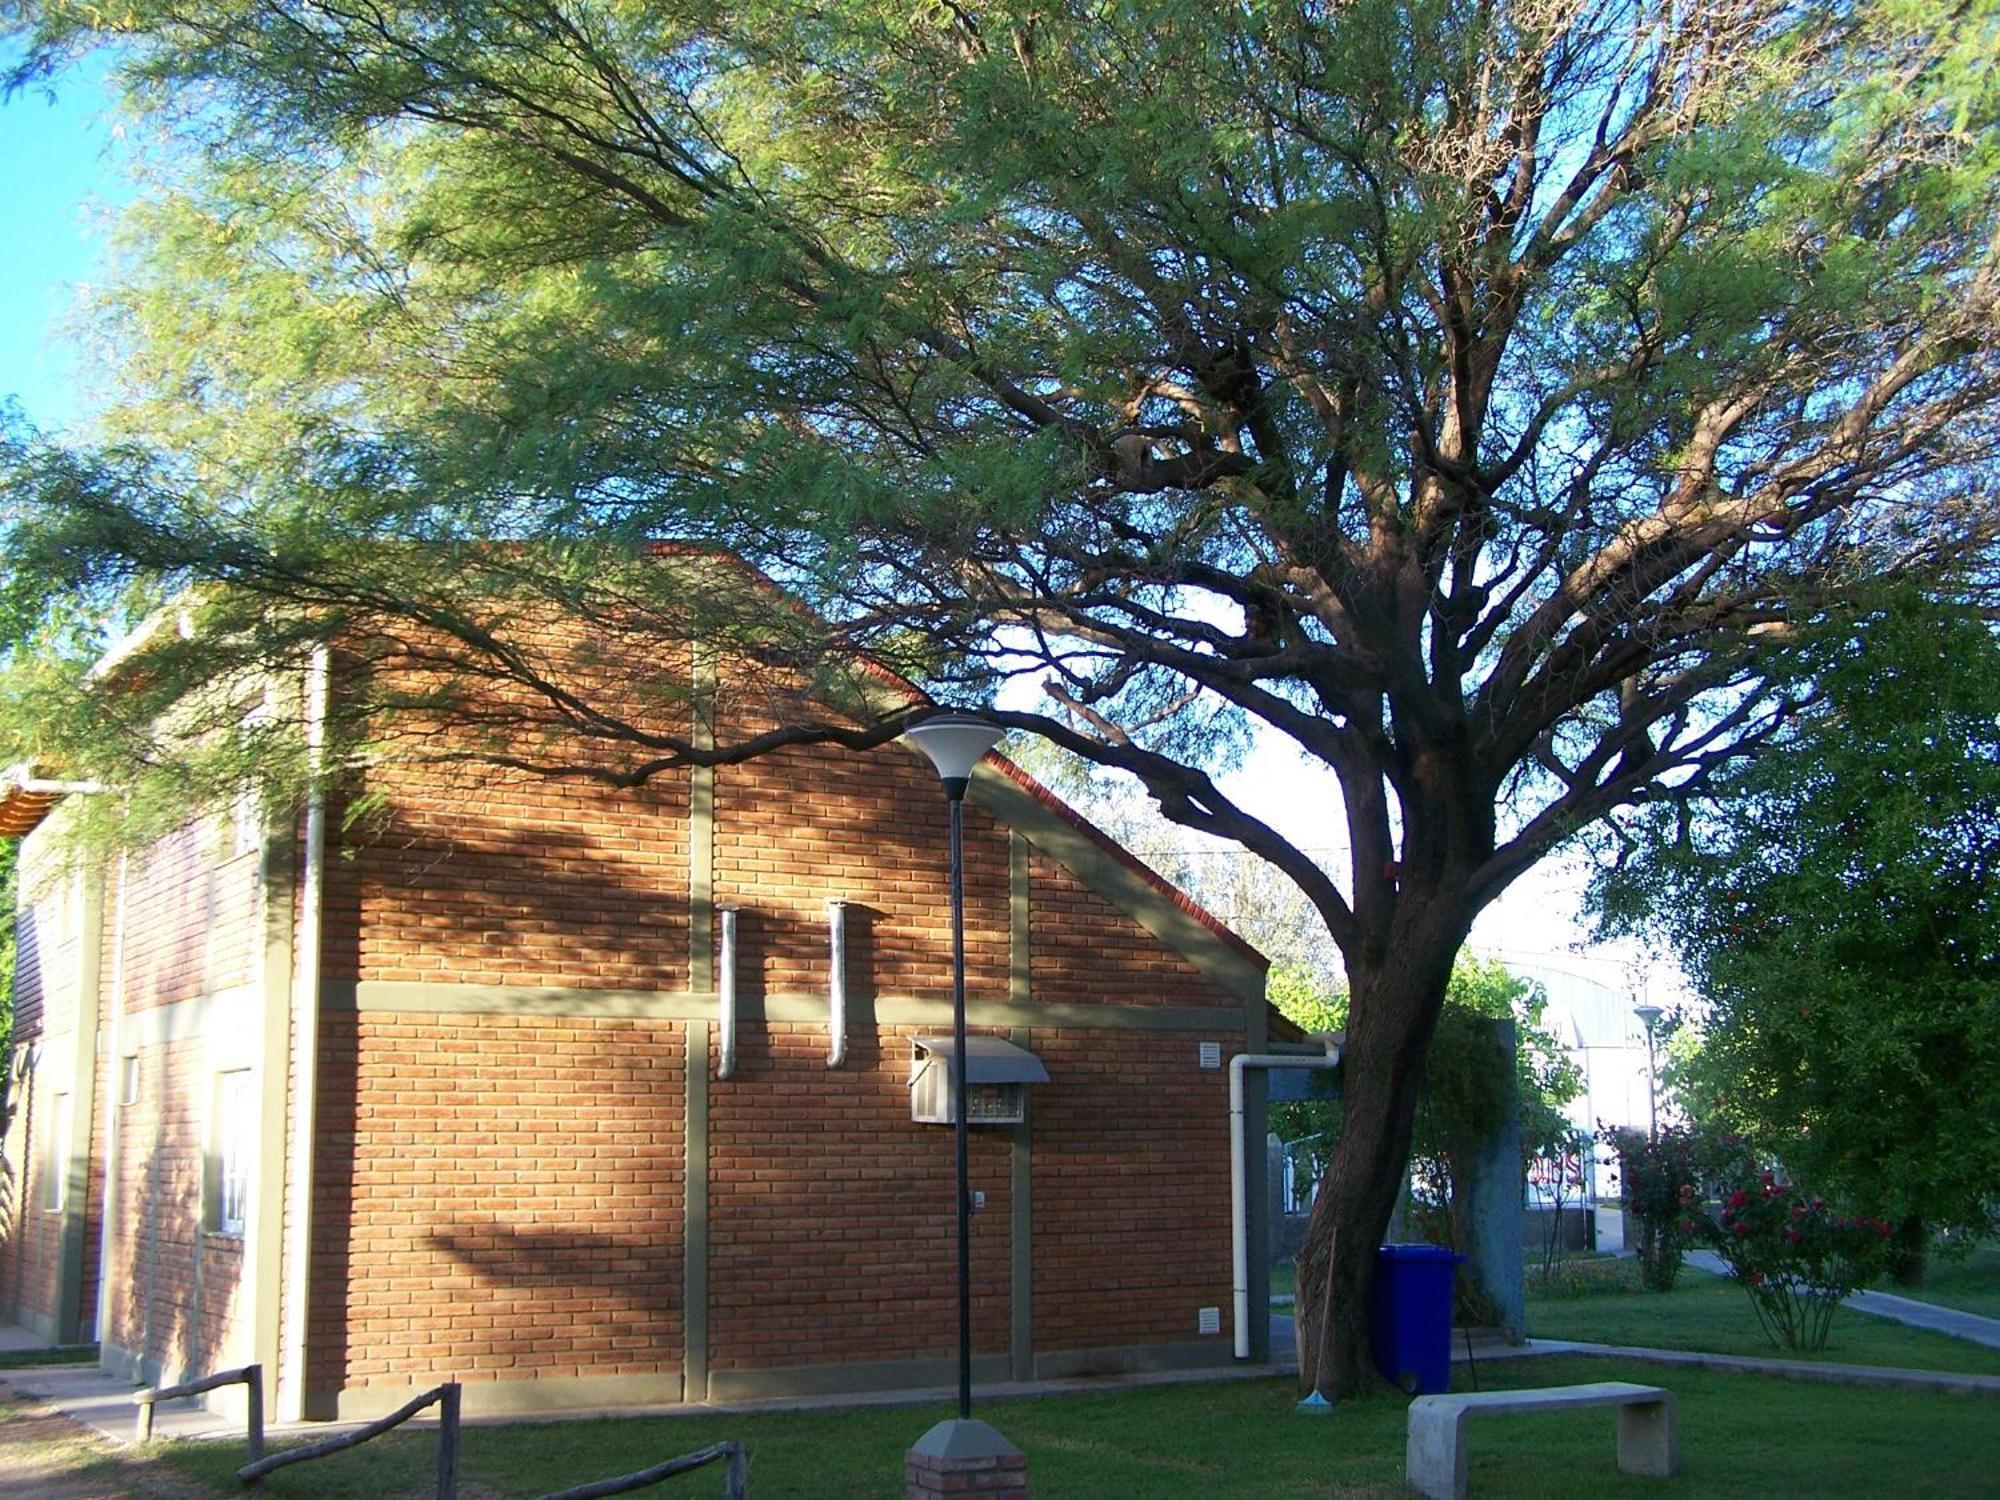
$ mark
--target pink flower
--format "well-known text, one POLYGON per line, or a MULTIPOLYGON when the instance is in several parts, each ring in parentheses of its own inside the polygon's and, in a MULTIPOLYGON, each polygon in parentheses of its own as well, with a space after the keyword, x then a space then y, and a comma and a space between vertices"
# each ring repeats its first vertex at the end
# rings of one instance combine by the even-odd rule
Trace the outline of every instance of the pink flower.
POLYGON ((1739 1189, 1732 1193, 1727 1201, 1727 1206, 1732 1209, 1740 1209, 1748 1203, 1748 1195, 1746 1191, 1739 1189))
POLYGON ((1764 1284, 1766 1278, 1764 1274, 1760 1272, 1752 1272, 1745 1278, 1747 1283, 1752 1286, 1760 1286, 1764 1284))
POLYGON ((1800 1243, 1803 1237, 1800 1231, 1794 1228, 1789 1228, 1784 1231, 1784 1238, 1790 1243, 1796 1245, 1800 1243))

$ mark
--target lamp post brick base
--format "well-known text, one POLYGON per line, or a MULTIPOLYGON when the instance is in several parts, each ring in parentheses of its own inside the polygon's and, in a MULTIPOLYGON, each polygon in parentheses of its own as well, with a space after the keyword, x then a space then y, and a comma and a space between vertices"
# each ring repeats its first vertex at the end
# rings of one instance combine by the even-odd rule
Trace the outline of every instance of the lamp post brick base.
POLYGON ((905 1455, 905 1500, 944 1500, 948 1497, 1026 1497, 1029 1493, 1027 1457, 987 1423, 974 1419, 951 1419, 934 1425, 905 1455))

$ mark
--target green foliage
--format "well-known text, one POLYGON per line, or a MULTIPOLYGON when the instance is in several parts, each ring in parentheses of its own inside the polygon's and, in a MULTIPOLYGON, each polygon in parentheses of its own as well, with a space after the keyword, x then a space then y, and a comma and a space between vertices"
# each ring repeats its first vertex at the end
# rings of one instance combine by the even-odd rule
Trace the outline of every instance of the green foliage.
MULTIPOLYGON (((1333 1141, 1339 1136, 1343 1116, 1336 1073, 1311 1074, 1315 1098, 1273 1101, 1267 1108, 1267 1127, 1286 1143, 1315 1139, 1319 1144, 1307 1155, 1303 1168, 1317 1173, 1329 1158, 1333 1141)), ((1320 976, 1298 964, 1274 963, 1267 977, 1266 997, 1284 1016, 1309 1034, 1343 1031, 1347 1022, 1348 998, 1344 987, 1329 987, 1320 976)))
POLYGON ((1681 1103, 1693 1116, 1742 1133, 1801 1179, 1892 1223, 1915 1221, 1977 1235, 1993 1224, 2000 1178, 2000 645, 1982 621, 1902 596, 1807 643, 1799 663, 1801 705, 1784 740, 1731 776, 1717 780, 1687 814, 1658 813, 1636 825, 1637 852, 1600 892, 1617 924, 1649 927, 1672 941, 1710 1008, 1695 1045, 1676 1049, 1670 1075, 1681 1103))
POLYGON ((1887 1221, 1837 1213, 1822 1196, 1810 1195, 1793 1182, 1780 1182, 1769 1168, 1755 1172, 1746 1161, 1720 1185, 1721 1213, 1715 1221, 1691 1217, 1686 1229, 1714 1246, 1749 1296, 1761 1327, 1776 1348, 1813 1351, 1824 1349, 1835 1308, 1851 1293, 1877 1279, 1887 1262, 1891 1229, 1887 1221))
POLYGON ((1713 1146, 1701 1133, 1670 1125, 1653 1134, 1627 1129, 1615 1131, 1612 1144, 1618 1158, 1626 1211, 1638 1222, 1640 1232, 1636 1248, 1643 1285, 1657 1293, 1672 1290, 1681 1269, 1686 1247, 1695 1241, 1699 1216, 1699 1199, 1713 1156, 1713 1146))
MULTIPOLYGON (((1454 970, 1445 1007, 1429 1052, 1412 1143, 1412 1206, 1425 1239, 1464 1251, 1470 1242, 1464 1218, 1468 1177, 1513 1108, 1517 1112, 1523 1167, 1535 1154, 1559 1147, 1572 1133, 1562 1112, 1581 1087, 1581 1075, 1553 1035, 1539 1025, 1548 998, 1539 984, 1511 975, 1499 961, 1463 955, 1454 970), (1498 1022, 1512 1023, 1514 1039, 1511 1073, 1498 1022)), ((1459 1322, 1485 1323, 1493 1320, 1470 1276, 1455 1279, 1459 1322)))

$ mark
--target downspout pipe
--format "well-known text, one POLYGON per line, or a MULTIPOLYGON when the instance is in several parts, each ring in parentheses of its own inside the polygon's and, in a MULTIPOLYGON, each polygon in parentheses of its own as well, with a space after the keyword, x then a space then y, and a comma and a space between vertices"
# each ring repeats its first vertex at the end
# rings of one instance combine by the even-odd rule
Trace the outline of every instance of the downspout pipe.
POLYGON ((720 949, 717 978, 718 998, 718 1054, 717 1079, 730 1080, 735 1073, 737 1045, 737 908, 717 907, 720 931, 720 949))
POLYGON ((836 900, 827 902, 829 929, 829 1052, 827 1066, 831 1069, 841 1068, 846 1061, 847 1043, 846 938, 846 902, 836 900))
POLYGON ((1245 1076, 1248 1068, 1328 1071, 1339 1065, 1344 1037, 1341 1033, 1316 1035, 1325 1055, 1317 1057, 1288 1054, 1240 1054, 1231 1059, 1229 1069, 1231 1205, 1234 1358, 1241 1360, 1250 1358, 1250 1314, 1248 1248, 1247 1153, 1245 1110, 1245 1076))
POLYGON ((305 735, 311 781, 307 799, 294 941, 294 962, 289 1007, 292 1113, 285 1141, 285 1221, 280 1259, 282 1315, 275 1396, 280 1421, 303 1420, 308 1323, 309 1259, 312 1240, 312 1148, 316 1128, 317 1038, 323 921, 327 799, 322 784, 329 696, 330 652, 322 645, 310 655, 304 687, 305 735))

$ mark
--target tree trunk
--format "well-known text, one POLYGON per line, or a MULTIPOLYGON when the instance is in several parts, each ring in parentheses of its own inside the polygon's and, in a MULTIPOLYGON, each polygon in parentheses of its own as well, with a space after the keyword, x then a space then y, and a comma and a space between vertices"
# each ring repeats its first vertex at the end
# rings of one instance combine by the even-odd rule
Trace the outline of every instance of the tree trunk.
POLYGON ((1350 966, 1350 1019, 1342 1067, 1343 1126, 1314 1204, 1297 1267, 1297 1324, 1301 1392, 1316 1390, 1330 1401, 1365 1390, 1379 1381, 1370 1356, 1368 1312, 1380 1245, 1405 1178, 1424 1057, 1441 1010, 1453 962, 1465 933, 1462 922, 1438 924, 1417 941, 1403 922, 1393 958, 1375 967, 1350 966))
POLYGON ((1927 1227, 1919 1216, 1907 1215, 1897 1223, 1890 1242, 1887 1266, 1890 1276, 1898 1285, 1908 1288, 1921 1287, 1927 1268, 1929 1240, 1927 1227))

